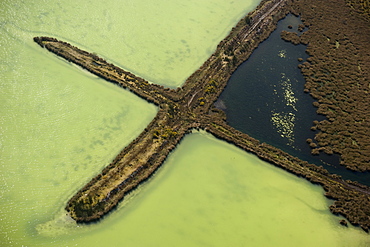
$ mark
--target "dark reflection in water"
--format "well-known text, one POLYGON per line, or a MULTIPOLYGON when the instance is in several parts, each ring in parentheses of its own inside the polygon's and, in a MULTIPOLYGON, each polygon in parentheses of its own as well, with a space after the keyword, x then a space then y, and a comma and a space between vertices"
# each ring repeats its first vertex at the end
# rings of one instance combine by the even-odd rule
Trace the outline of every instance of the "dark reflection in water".
POLYGON ((232 76, 227 86, 215 105, 219 108, 225 110, 227 117, 227 122, 233 127, 263 142, 268 143, 308 162, 323 166, 331 172, 339 174, 344 178, 354 180, 370 185, 369 173, 363 174, 352 172, 339 165, 339 156, 322 154, 315 156, 311 155, 311 149, 305 140, 309 138, 314 138, 315 132, 310 130, 313 120, 321 120, 325 117, 316 114, 316 109, 312 104, 314 100, 309 94, 304 93, 304 78, 297 66, 308 57, 305 51, 306 47, 302 45, 294 45, 281 39, 280 34, 282 30, 292 31, 301 34, 298 30, 298 26, 302 24, 299 18, 289 14, 285 19, 280 21, 277 28, 266 41, 265 41, 256 49, 247 62, 243 63, 232 76))

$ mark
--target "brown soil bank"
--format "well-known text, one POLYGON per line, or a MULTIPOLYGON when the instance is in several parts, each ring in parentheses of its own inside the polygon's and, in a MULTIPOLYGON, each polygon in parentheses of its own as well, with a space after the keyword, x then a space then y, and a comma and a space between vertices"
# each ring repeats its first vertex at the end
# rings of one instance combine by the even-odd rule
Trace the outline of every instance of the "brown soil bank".
POLYGON ((293 33, 282 32, 282 38, 297 43, 308 44, 306 52, 311 56, 300 67, 306 81, 305 91, 310 93, 317 101, 313 104, 318 107, 317 113, 326 116, 327 120, 319 121, 314 121, 312 129, 319 131, 313 140, 308 140, 314 155, 322 151, 328 154, 336 153, 340 154, 341 164, 352 170, 361 171, 370 171, 370 103, 369 99, 370 93, 370 29, 369 0, 327 0, 323 1, 311 0, 301 0, 294 2, 291 6, 291 11, 297 15, 300 15, 303 22, 310 29, 299 37, 293 33))
POLYGON ((157 85, 149 84, 144 80, 133 75, 103 60, 97 56, 55 39, 46 37, 35 37, 34 40, 41 46, 107 80, 129 89, 144 99, 158 105, 160 109, 157 115, 145 130, 131 143, 97 176, 72 197, 65 208, 77 222, 88 222, 100 219, 118 204, 127 194, 150 176, 164 161, 167 156, 176 146, 190 129, 200 128, 245 150, 253 153, 265 160, 294 174, 303 177, 312 182, 324 186, 326 196, 336 201, 330 208, 332 212, 345 216, 352 224, 361 226, 367 232, 370 228, 370 188, 350 181, 345 181, 335 174, 330 174, 324 169, 300 160, 276 148, 254 139, 228 126, 224 121, 225 113, 211 107, 225 87, 231 74, 241 63, 247 59, 260 42, 267 38, 274 29, 279 19, 283 18, 292 7, 298 8, 299 4, 291 0, 266 0, 261 2, 258 8, 240 21, 227 37, 219 44, 214 54, 192 75, 188 79, 182 88, 175 90, 165 89, 157 85))

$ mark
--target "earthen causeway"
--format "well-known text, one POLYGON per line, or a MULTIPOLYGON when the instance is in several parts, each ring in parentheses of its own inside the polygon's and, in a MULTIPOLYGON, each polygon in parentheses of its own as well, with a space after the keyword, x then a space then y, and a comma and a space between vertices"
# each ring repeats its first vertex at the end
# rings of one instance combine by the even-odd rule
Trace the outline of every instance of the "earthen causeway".
POLYGON ((257 8, 246 16, 233 28, 228 36, 219 43, 216 50, 204 64, 186 80, 183 86, 174 90, 150 83, 118 67, 91 53, 82 50, 65 42, 49 37, 35 37, 34 41, 42 47, 106 80, 129 90, 145 100, 158 106, 159 110, 156 116, 140 135, 119 153, 115 159, 95 177, 71 198, 67 204, 66 209, 71 217, 78 222, 89 222, 98 220, 113 209, 127 194, 152 175, 161 165, 169 154, 189 131, 193 129, 202 129, 217 137, 256 155, 260 158, 291 173, 295 174, 323 187, 327 197, 334 200, 334 204, 330 208, 333 213, 340 214, 347 218, 352 224, 358 225, 368 232, 370 225, 370 188, 355 182, 344 180, 338 175, 331 174, 325 169, 301 160, 286 153, 270 145, 263 143, 229 126, 226 121, 224 112, 212 106, 225 87, 231 75, 241 63, 245 61, 259 44, 268 37, 275 28, 278 21, 283 18, 290 12, 297 14, 297 1, 289 0, 263 0, 257 8))

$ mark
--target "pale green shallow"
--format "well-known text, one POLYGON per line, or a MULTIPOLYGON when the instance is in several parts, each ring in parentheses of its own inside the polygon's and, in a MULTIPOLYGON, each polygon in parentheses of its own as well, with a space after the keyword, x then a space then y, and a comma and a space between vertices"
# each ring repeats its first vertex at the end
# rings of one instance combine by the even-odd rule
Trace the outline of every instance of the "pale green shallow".
POLYGON ((36 224, 49 219, 65 205, 67 199, 110 162, 113 157, 140 133, 153 118, 157 111, 156 107, 143 101, 131 93, 100 79, 64 62, 42 49, 14 42, 8 45, 10 52, 17 51, 14 55, 10 53, 13 63, 7 63, 7 71, 2 71, 0 122, 1 133, 0 140, 1 187, 0 214, 0 241, 10 246, 28 245, 30 240, 37 236, 34 229, 36 224))
POLYGON ((180 86, 213 52, 220 40, 222 40, 239 19, 257 6, 260 0, 235 1, 215 0, 195 0, 179 1, 157 0, 153 1, 147 0, 124 1, 114 0, 95 1, 91 0, 78 1, 74 0, 52 1, 46 0, 24 2, 11 0, 3 0, 0 4, 0 16, 5 19, 4 29, 12 33, 17 32, 26 32, 32 35, 47 35, 65 40, 104 57, 109 60, 152 82, 172 87, 180 86))
POLYGON ((150 181, 143 186, 114 212, 97 224, 79 227, 72 223, 61 213, 57 215, 55 220, 37 226, 40 236, 61 241, 70 245, 85 246, 151 246, 304 246, 324 246, 328 247, 351 246, 368 246, 370 242, 368 235, 361 230, 352 227, 346 228, 339 224, 340 218, 332 215, 328 209, 329 201, 323 195, 323 189, 260 160, 256 157, 203 132, 197 132, 188 136, 184 140, 150 181))
POLYGON ((63 208, 70 197, 112 160, 119 151, 138 135, 154 117, 158 109, 130 93, 100 79, 58 58, 35 44, 31 39, 37 35, 55 36, 98 54, 150 80, 170 86, 177 86, 204 61, 239 18, 253 8, 259 1, 138 1, 5 1, 0 2, 0 138, 0 246, 208 246, 266 246, 265 241, 272 246, 295 246, 299 240, 302 246, 310 246, 317 236, 326 246, 337 246, 337 242, 353 246, 360 246, 368 241, 368 236, 359 229, 345 229, 338 224, 338 219, 330 214, 327 208, 328 201, 323 197, 321 188, 276 169, 246 153, 202 133, 189 136, 170 157, 156 176, 117 210, 97 224, 80 227, 66 217, 63 208))

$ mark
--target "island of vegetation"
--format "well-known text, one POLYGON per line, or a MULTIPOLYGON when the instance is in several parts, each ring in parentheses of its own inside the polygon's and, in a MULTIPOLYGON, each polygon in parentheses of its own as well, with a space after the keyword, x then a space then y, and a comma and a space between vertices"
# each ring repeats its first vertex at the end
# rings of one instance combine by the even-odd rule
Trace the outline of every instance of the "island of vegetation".
MULTIPOLYGON (((331 89, 326 89, 322 78, 331 76, 331 68, 321 67, 317 64, 322 57, 316 51, 314 39, 318 28, 324 28, 320 35, 326 35, 325 24, 316 24, 325 20, 322 8, 329 6, 335 7, 339 2, 343 2, 343 6, 357 15, 361 15, 365 11, 357 11, 345 6, 345 0, 331 0, 323 1, 303 0, 299 1, 289 0, 263 0, 258 7, 239 22, 225 39, 221 41, 216 50, 204 64, 186 80, 183 86, 174 90, 150 83, 109 63, 95 55, 82 50, 69 44, 50 37, 35 37, 34 41, 50 51, 74 63, 104 79, 131 91, 140 97, 157 105, 159 110, 156 116, 147 127, 135 140, 122 150, 112 162, 69 200, 66 209, 71 217, 78 222, 89 222, 98 220, 114 208, 127 194, 152 175, 186 134, 195 129, 203 129, 217 137, 256 155, 260 158, 323 187, 327 197, 334 200, 334 204, 329 208, 333 213, 343 215, 351 224, 359 226, 367 232, 370 227, 370 187, 348 180, 344 181, 340 176, 330 173, 325 169, 301 160, 286 153, 279 149, 255 139, 236 130, 227 124, 224 112, 212 106, 225 87, 231 75, 241 63, 248 59, 253 50, 275 30, 277 22, 289 13, 300 15, 304 23, 311 31, 297 37, 289 33, 283 33, 283 38, 293 42, 309 44, 307 48, 311 58, 302 64, 302 70, 307 80, 306 90, 318 99, 319 112, 328 116, 328 101, 321 102, 319 97, 327 95, 322 93, 332 89, 337 83, 333 76, 331 89)), ((319 122, 313 127, 322 130, 310 144, 317 142, 327 153, 336 152, 342 154, 340 148, 336 149, 334 145, 329 147, 330 139, 325 122, 319 122), (326 134, 327 145, 323 145, 323 134, 326 134)), ((324 39, 330 44, 326 54, 335 49, 341 49, 351 42, 341 39, 329 37, 324 39)), ((328 123, 336 122, 348 128, 342 115, 330 114, 328 123)), ((357 60, 359 69, 355 72, 357 76, 368 75, 364 60, 357 60)), ((342 72, 339 60, 337 60, 338 66, 335 70, 339 77, 342 72)), ((365 80, 362 76, 354 86, 359 88, 365 80)), ((339 90, 328 98, 340 97, 343 91, 339 90)), ((362 122, 365 116, 360 119, 356 116, 355 123, 362 122)), ((341 106, 333 103, 337 113, 341 106)), ((349 21, 344 15, 340 22, 349 21)), ((341 97, 355 97, 352 93, 341 97)), ((342 35, 340 31, 332 31, 338 35, 342 35)), ((341 221, 341 225, 346 225, 346 221, 341 221)), ((346 79, 340 82, 346 85, 346 79)), ((356 145, 363 145, 359 140, 356 145)), ((364 14, 363 21, 367 20, 364 14)))

